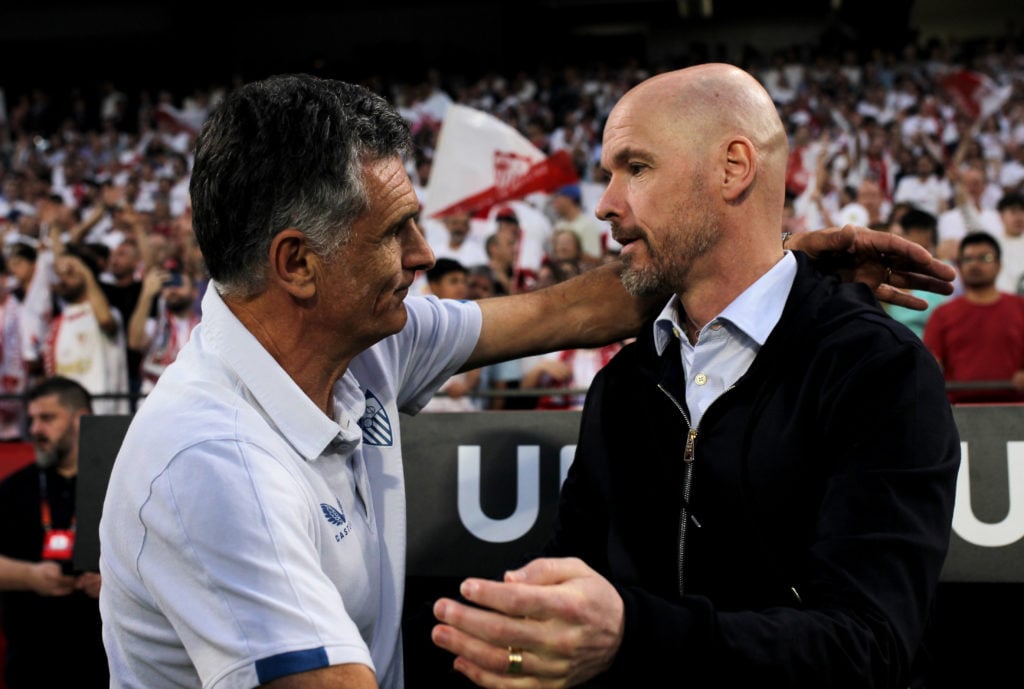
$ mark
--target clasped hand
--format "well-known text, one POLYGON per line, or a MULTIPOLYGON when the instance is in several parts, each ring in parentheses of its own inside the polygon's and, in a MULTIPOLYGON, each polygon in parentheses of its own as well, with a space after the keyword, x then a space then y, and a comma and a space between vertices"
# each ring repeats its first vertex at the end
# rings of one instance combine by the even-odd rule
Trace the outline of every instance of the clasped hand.
POLYGON ((434 613, 440 623, 433 628, 432 637, 435 644, 455 654, 454 668, 478 685, 490 689, 509 687, 540 687, 558 689, 579 684, 609 668, 621 644, 624 623, 623 603, 616 589, 603 577, 577 558, 541 558, 520 569, 506 573, 502 582, 471 578, 462 583, 459 591, 468 604, 445 598, 435 602, 434 613), (512 648, 522 655, 521 667, 511 663, 512 648))

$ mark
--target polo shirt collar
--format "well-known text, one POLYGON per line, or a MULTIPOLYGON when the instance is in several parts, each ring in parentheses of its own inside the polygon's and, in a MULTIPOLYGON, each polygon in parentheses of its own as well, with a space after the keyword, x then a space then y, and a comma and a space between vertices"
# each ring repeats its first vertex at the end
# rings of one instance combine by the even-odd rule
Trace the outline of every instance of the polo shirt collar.
MULTIPOLYGON (((355 423, 343 418, 344 428, 324 414, 230 310, 220 296, 216 284, 211 282, 202 301, 202 331, 226 365, 234 370, 240 382, 253 398, 268 422, 275 426, 283 437, 304 459, 313 460, 320 456, 333 441, 354 447, 361 441, 361 433, 355 423)), ((339 388, 357 387, 351 374, 347 373, 335 387, 335 401, 336 413, 339 388)), ((346 403, 353 394, 349 393, 344 395, 346 403)))

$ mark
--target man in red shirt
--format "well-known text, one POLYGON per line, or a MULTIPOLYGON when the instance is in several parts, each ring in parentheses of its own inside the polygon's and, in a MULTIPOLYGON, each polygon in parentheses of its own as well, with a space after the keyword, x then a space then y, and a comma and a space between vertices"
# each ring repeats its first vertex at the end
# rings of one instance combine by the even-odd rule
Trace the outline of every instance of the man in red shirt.
POLYGON ((942 366, 946 382, 978 382, 978 388, 949 390, 950 402, 1024 402, 1024 298, 1000 292, 995 283, 1001 268, 1001 249, 996 239, 987 233, 979 232, 966 235, 959 245, 957 261, 964 290, 963 294, 937 307, 927 322, 924 333, 924 342, 942 366), (1011 383, 1013 386, 991 386, 992 382, 1011 383))

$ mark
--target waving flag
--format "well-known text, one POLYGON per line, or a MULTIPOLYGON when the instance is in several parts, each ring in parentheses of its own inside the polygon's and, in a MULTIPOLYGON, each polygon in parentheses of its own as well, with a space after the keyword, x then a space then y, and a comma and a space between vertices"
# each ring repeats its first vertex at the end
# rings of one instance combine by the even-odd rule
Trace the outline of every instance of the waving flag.
POLYGON ((432 166, 423 212, 424 217, 439 217, 458 212, 479 213, 501 202, 521 198, 533 192, 548 192, 578 180, 579 176, 569 155, 563 150, 548 157, 514 128, 488 113, 453 103, 448 108, 444 117, 432 166))
POLYGON ((179 133, 184 131, 190 134, 197 134, 206 118, 207 112, 188 109, 180 109, 168 103, 159 103, 155 110, 155 116, 158 122, 167 122, 174 133, 179 133))
POLYGON ((941 78, 940 82, 957 104, 974 120, 984 119, 996 112, 1006 103, 1010 96, 1012 87, 1010 85, 1000 86, 993 79, 982 73, 964 69, 950 73, 941 78))

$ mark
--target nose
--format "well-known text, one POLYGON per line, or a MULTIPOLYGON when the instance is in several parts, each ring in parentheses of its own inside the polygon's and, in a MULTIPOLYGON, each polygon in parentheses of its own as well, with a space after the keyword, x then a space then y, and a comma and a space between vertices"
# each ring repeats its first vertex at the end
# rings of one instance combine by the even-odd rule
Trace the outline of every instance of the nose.
POLYGON ((621 218, 623 214, 624 204, 621 188, 622 185, 617 180, 615 175, 612 175, 595 208, 595 215, 602 220, 609 221, 621 218))
POLYGON ((435 263, 435 258, 432 250, 427 242, 421 227, 417 224, 413 232, 408 233, 409 238, 403 247, 403 269, 414 271, 424 271, 432 267, 435 263))

